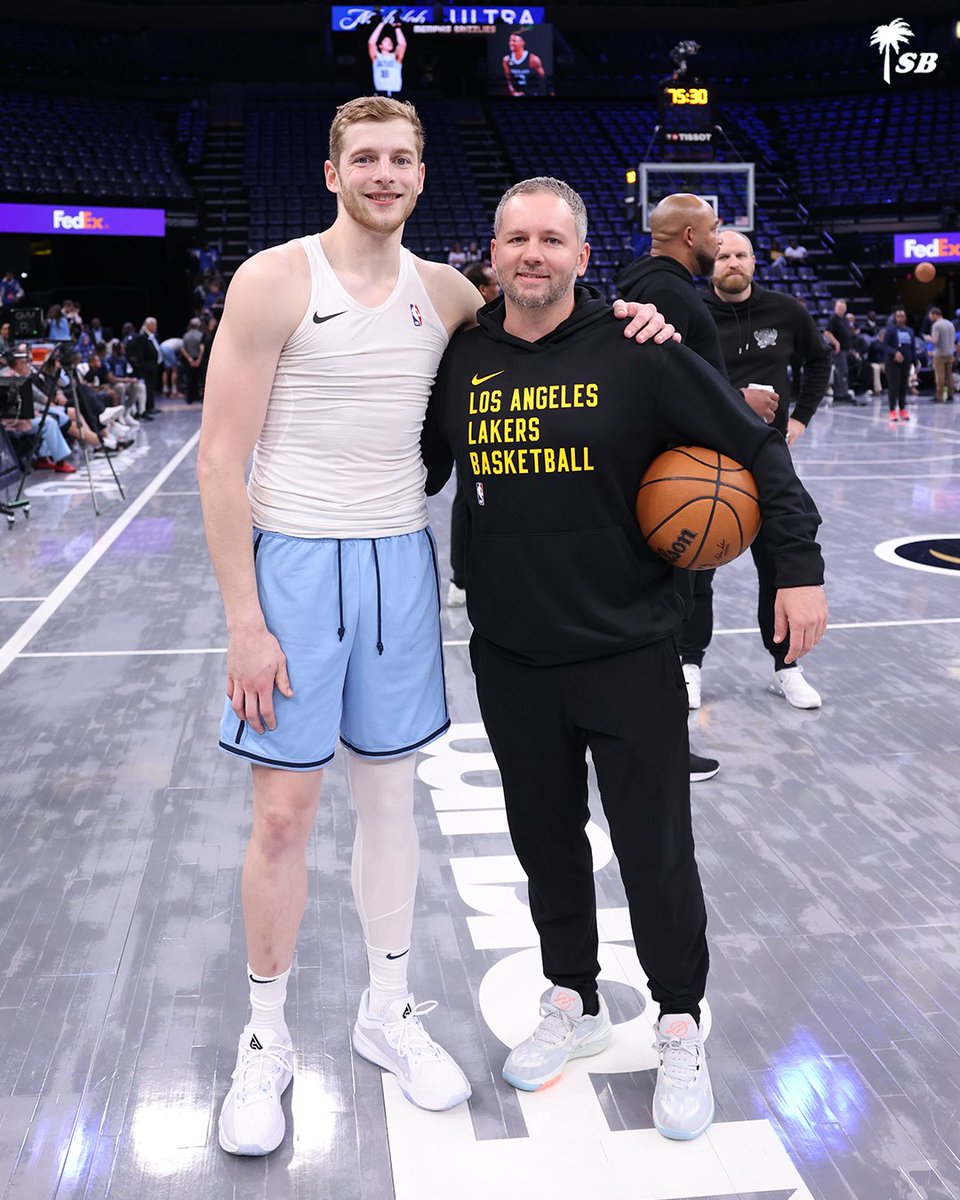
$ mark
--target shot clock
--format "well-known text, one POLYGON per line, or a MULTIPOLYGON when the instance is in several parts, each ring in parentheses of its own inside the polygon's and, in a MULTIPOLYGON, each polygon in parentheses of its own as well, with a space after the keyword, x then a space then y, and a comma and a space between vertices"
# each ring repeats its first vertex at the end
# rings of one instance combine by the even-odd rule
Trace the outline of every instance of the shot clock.
POLYGON ((682 76, 678 78, 670 78, 660 85, 659 100, 661 145, 664 159, 668 161, 707 161, 713 159, 714 125, 712 107, 712 89, 698 79, 682 76))

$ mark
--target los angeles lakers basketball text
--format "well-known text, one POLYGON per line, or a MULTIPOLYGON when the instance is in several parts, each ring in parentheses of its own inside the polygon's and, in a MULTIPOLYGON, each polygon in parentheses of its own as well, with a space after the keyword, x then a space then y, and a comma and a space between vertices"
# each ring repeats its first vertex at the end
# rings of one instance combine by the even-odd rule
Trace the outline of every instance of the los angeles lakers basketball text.
POLYGON ((509 413, 547 413, 560 410, 597 408, 599 401, 599 386, 595 383, 549 384, 513 388, 507 397, 502 389, 471 390, 469 402, 470 419, 467 428, 468 446, 485 446, 498 448, 470 451, 471 468, 475 476, 574 473, 593 471, 589 446, 550 447, 531 444, 541 442, 542 417, 498 415, 509 413))

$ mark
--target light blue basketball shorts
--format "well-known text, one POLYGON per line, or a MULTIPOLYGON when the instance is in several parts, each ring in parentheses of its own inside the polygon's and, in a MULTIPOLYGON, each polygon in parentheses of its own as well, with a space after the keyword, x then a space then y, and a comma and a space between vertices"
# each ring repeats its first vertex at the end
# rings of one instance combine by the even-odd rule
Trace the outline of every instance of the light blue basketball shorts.
POLYGON ((338 731, 342 743, 357 754, 382 760, 404 756, 440 736, 449 726, 442 661, 439 581, 436 546, 430 529, 379 539, 308 539, 255 530, 255 565, 260 601, 268 629, 276 636, 285 654, 293 697, 287 698, 274 689, 276 729, 259 734, 237 717, 227 699, 221 723, 220 748, 255 763, 293 771, 316 770, 333 758, 338 731))

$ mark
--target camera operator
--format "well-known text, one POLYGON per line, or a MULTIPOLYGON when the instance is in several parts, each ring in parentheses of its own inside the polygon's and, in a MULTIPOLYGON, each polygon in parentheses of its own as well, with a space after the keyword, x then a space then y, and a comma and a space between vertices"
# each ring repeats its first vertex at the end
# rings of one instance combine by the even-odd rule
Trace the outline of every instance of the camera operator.
POLYGON ((72 474, 77 470, 69 461, 72 451, 61 429, 59 417, 51 409, 46 416, 36 414, 36 405, 38 393, 44 406, 47 398, 35 387, 29 350, 25 344, 21 344, 8 351, 5 360, 9 368, 6 374, 21 377, 19 413, 14 417, 4 417, 2 423, 5 430, 14 436, 18 452, 27 453, 23 441, 41 431, 39 443, 33 448, 36 456, 33 461, 34 470, 48 469, 60 474, 72 474))

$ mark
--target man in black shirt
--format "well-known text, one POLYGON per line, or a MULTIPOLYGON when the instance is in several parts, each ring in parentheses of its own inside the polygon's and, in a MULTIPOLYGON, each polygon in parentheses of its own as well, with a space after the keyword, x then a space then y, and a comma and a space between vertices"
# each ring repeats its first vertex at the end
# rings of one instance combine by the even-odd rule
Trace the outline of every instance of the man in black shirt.
MULTIPOLYGON (((753 280, 756 266, 751 241, 743 234, 724 230, 715 262, 712 291, 704 297, 717 326, 724 361, 733 386, 748 382, 768 386, 781 397, 773 423, 790 447, 803 434, 824 394, 829 374, 829 352, 811 316, 792 296, 763 288, 753 280), (800 360, 802 373, 800 393, 791 414, 787 369, 792 360, 800 360)), ((823 702, 793 659, 788 663, 775 634, 776 567, 766 530, 762 527, 751 548, 759 580, 758 619, 764 643, 774 660, 774 679, 770 688, 797 708, 819 708, 823 702)))
POLYGON ((681 618, 670 567, 646 546, 635 523, 634 504, 639 479, 650 461, 671 443, 709 444, 747 466, 756 478, 768 534, 777 552, 777 634, 791 662, 815 646, 826 626, 821 557, 815 539, 819 516, 793 470, 783 439, 747 409, 738 393, 686 346, 629 347, 608 305, 595 290, 574 285, 589 263, 586 210, 578 194, 557 179, 539 178, 516 184, 501 200, 494 221, 493 263, 505 297, 479 310, 477 328, 454 334, 441 362, 422 434, 428 494, 441 490, 455 461, 471 517, 467 601, 473 632, 470 649, 483 720, 501 772, 507 818, 516 853, 528 877, 530 911, 540 937, 544 973, 552 984, 540 999, 541 1024, 508 1055, 502 1076, 518 1089, 536 1091, 557 1079, 570 1059, 600 1053, 614 1033, 598 988, 598 927, 590 845, 586 753, 590 749, 628 902, 636 949, 660 1015, 655 1026, 660 1062, 653 1104, 654 1125, 666 1137, 689 1141, 708 1129, 715 1109, 704 1050, 709 1010, 701 1008, 709 961, 704 903, 694 852, 690 807, 686 692, 673 641, 681 618))
POLYGON ((852 347, 853 335, 846 320, 847 304, 846 299, 837 299, 834 304, 834 311, 828 320, 826 330, 836 339, 839 349, 834 352, 834 363, 835 367, 833 389, 834 393, 833 397, 834 403, 854 403, 855 399, 849 389, 849 353, 852 347))
MULTIPOLYGON (((712 207, 700 197, 690 193, 678 193, 662 198, 650 215, 651 251, 627 266, 616 281, 624 299, 655 303, 683 337, 683 342, 724 377, 728 378, 715 324, 693 278, 711 276, 718 247, 720 221, 712 207)), ((685 619, 677 641, 691 710, 701 708, 701 671, 703 659, 713 634, 713 570, 692 571, 676 570, 674 583, 684 604, 685 619)), ((748 405, 766 422, 772 421, 777 410, 778 394, 762 389, 743 387, 740 391, 748 405)), ((691 756, 691 782, 710 777, 701 763, 714 761, 691 756)))

